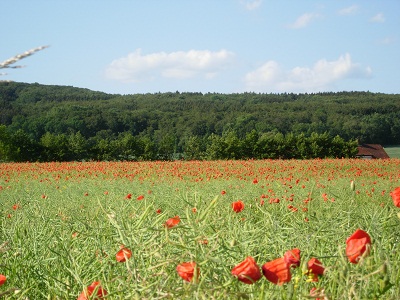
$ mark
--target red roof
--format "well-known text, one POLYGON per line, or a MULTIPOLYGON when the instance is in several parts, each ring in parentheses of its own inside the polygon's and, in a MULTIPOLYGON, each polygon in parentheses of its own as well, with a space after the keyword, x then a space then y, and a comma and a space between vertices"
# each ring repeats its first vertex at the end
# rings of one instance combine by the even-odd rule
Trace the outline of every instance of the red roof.
POLYGON ((390 158, 383 148, 380 144, 363 144, 358 146, 358 152, 357 156, 360 157, 364 157, 379 158, 383 159, 390 158))

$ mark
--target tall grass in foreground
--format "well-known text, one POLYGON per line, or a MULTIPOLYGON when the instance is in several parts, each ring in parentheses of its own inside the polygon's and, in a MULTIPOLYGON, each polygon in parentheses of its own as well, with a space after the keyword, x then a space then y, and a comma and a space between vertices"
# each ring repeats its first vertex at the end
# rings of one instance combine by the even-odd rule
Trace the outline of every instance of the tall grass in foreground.
POLYGON ((400 299, 400 264, 399 253, 400 231, 399 209, 394 207, 389 192, 399 185, 400 160, 372 161, 348 160, 322 160, 292 161, 158 162, 142 163, 0 164, 0 274, 7 275, 7 281, 0 289, 0 294, 6 299, 76 299, 83 289, 94 281, 99 281, 108 294, 104 299, 311 299, 310 290, 314 287, 323 289, 319 299, 400 299), (292 248, 301 249, 301 267, 292 270, 292 281, 281 286, 272 284, 263 277, 253 285, 244 284, 231 275, 232 268, 250 255, 260 265, 279 257, 292 248), (350 264, 345 255, 345 241, 359 227, 370 234, 372 241, 371 253, 356 264, 350 264), (195 261, 201 270, 197 282, 188 283, 177 275, 176 266, 181 263, 195 261), (304 273, 304 266, 311 257, 318 258, 324 265, 326 273, 313 283, 304 273), (122 244, 132 251, 132 257, 123 263, 117 262, 115 256, 122 244), (173 216, 180 216, 181 222, 170 230, 162 225, 173 216), (231 203, 240 199, 246 204, 244 210, 238 214, 232 210, 231 203), (355 181, 354 190, 350 186, 350 179, 355 181))

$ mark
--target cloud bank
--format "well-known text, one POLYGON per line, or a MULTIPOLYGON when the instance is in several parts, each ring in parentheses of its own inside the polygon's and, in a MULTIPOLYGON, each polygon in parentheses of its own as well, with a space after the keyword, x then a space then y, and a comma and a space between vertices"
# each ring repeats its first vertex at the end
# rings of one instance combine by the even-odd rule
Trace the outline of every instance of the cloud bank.
POLYGON ((138 82, 152 80, 159 78, 185 79, 199 77, 208 79, 213 77, 230 66, 234 58, 234 54, 226 50, 222 50, 215 52, 207 50, 200 50, 180 51, 168 53, 164 52, 160 52, 143 55, 140 48, 126 56, 113 60, 106 70, 106 75, 109 79, 113 79, 124 82, 138 82))
POLYGON ((306 92, 318 92, 332 89, 331 86, 341 80, 352 78, 367 78, 371 76, 372 72, 371 67, 363 67, 360 65, 352 62, 350 54, 346 54, 340 56, 336 61, 329 61, 322 59, 316 62, 313 67, 296 67, 288 71, 283 69, 276 61, 268 61, 257 69, 246 74, 245 79, 246 89, 250 91, 259 92, 293 92, 297 93, 306 92))

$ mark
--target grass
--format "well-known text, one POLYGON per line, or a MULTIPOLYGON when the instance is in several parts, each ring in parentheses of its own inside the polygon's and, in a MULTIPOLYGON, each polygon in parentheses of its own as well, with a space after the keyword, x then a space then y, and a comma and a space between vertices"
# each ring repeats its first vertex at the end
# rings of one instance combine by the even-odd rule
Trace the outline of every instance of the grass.
POLYGON ((83 289, 94 281, 99 281, 108 294, 104 299, 309 299, 311 287, 321 288, 320 299, 400 299, 400 265, 399 256, 400 228, 399 209, 394 207, 389 192, 399 185, 399 160, 322 160, 294 161, 237 161, 201 162, 99 163, 1 164, 0 169, 0 274, 7 276, 7 282, 0 287, 0 294, 5 299, 76 299, 83 289), (253 256, 260 267, 265 263, 279 257, 292 248, 301 248, 301 267, 292 270, 292 281, 281 286, 272 284, 263 277, 253 285, 243 284, 230 274, 231 269, 248 256, 253 256), (346 240, 359 227, 369 233, 372 239, 371 253, 356 264, 350 264, 345 255, 346 240), (198 283, 188 283, 177 275, 176 265, 194 260, 201 269, 198 283), (325 272, 318 282, 310 282, 304 272, 308 259, 317 257, 325 266, 325 272), (117 262, 114 256, 123 244, 132 251, 132 258, 123 263, 117 262), (182 221, 175 227, 168 229, 163 225, 166 220, 177 215, 182 221), (240 199, 245 203, 245 209, 238 214, 232 210, 231 203, 240 199), (350 189, 350 180, 355 180, 355 190, 350 189), (278 198, 280 203, 269 203, 278 198))
POLYGON ((384 147, 384 149, 391 159, 392 158, 400 158, 400 146, 386 146, 388 147, 384 147))

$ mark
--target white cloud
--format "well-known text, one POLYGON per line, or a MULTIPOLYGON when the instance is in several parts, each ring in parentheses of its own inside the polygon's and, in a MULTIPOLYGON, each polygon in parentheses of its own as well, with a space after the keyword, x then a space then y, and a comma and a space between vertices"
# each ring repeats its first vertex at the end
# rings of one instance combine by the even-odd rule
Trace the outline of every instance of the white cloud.
POLYGON ((298 17, 294 23, 288 25, 288 28, 295 29, 297 29, 305 27, 312 21, 315 19, 320 17, 321 15, 317 13, 306 13, 298 17))
POLYGON ((125 56, 112 61, 106 70, 106 76, 111 79, 114 79, 125 82, 136 82, 150 80, 161 77, 168 78, 174 78, 183 79, 192 78, 197 76, 205 78, 212 78, 219 72, 230 66, 233 60, 234 54, 226 50, 221 50, 217 52, 213 52, 208 50, 191 50, 186 52, 182 51, 173 52, 169 53, 161 52, 142 55, 141 49, 137 49, 136 51, 125 56))
POLYGON ((377 14, 370 19, 370 22, 378 23, 382 23, 385 22, 385 18, 383 14, 384 13, 379 13, 377 14))
POLYGON ((241 2, 245 7, 248 10, 254 10, 260 7, 262 3, 262 0, 242 0, 241 2))
POLYGON ((276 61, 269 61, 254 71, 248 73, 245 77, 245 81, 247 90, 258 92, 314 92, 330 90, 332 85, 342 80, 350 78, 368 78, 372 73, 371 67, 363 67, 358 64, 352 62, 350 54, 341 55, 336 61, 329 61, 322 59, 316 62, 312 68, 306 67, 296 67, 288 71, 284 70, 276 61))
POLYGON ((340 10, 339 9, 339 14, 342 15, 351 15, 357 12, 359 8, 357 5, 354 5, 347 7, 340 10))

